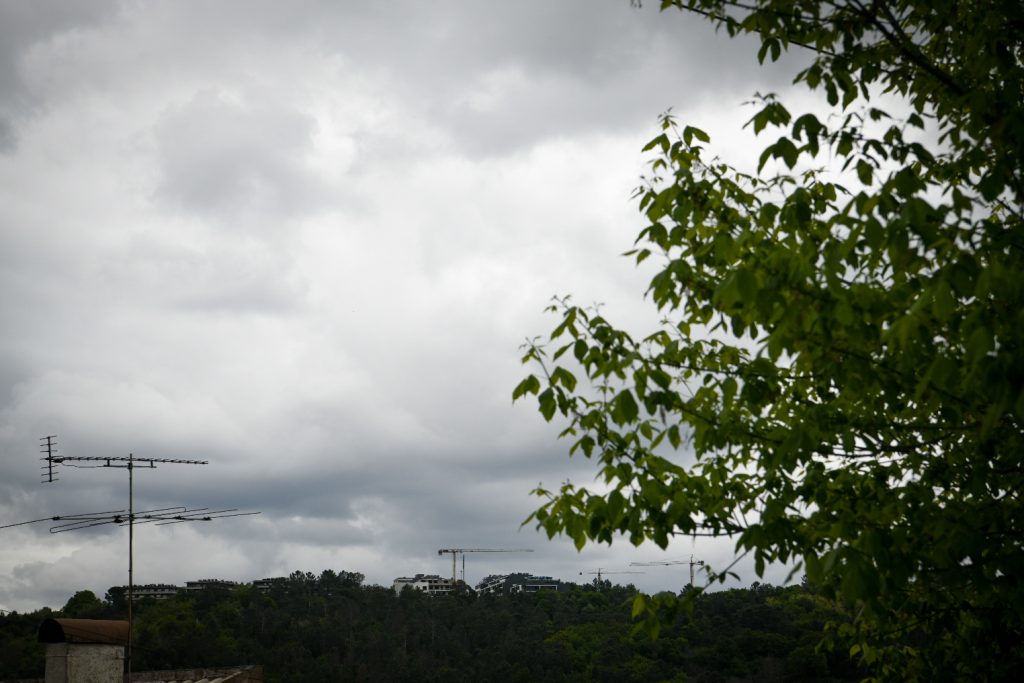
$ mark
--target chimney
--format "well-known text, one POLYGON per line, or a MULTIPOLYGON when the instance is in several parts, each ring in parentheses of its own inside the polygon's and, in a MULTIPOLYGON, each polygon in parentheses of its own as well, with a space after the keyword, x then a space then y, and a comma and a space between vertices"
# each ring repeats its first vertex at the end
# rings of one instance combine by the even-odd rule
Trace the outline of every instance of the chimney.
POLYGON ((124 678, 124 654, 128 636, 128 623, 124 621, 78 619, 51 619, 44 620, 39 629, 38 641, 46 644, 46 662, 45 683, 121 683, 124 678))

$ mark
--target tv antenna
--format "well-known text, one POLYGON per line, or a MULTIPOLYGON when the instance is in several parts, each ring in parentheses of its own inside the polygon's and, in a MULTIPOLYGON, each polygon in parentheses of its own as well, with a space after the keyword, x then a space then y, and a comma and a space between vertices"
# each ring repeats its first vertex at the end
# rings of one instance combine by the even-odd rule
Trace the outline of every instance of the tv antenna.
POLYGON ((145 523, 161 525, 187 522, 208 521, 219 518, 260 514, 259 512, 240 512, 236 509, 230 509, 211 511, 207 508, 190 509, 183 507, 164 508, 136 513, 134 509, 134 472, 136 468, 153 469, 160 464, 208 465, 208 461, 183 459, 139 458, 130 453, 128 457, 64 456, 57 454, 55 434, 40 438, 43 466, 42 471, 43 484, 58 481, 56 467, 60 465, 83 468, 114 468, 127 470, 129 485, 129 506, 126 515, 125 510, 58 516, 9 525, 3 528, 42 521, 58 521, 62 523, 49 528, 52 534, 109 524, 129 527, 129 554, 127 606, 128 618, 128 640, 126 650, 126 683, 131 677, 132 644, 133 638, 133 547, 134 525, 145 523))
MULTIPOLYGON (((101 525, 112 524, 126 527, 129 523, 129 513, 125 510, 117 510, 89 513, 81 513, 60 515, 4 525, 0 525, 0 529, 16 527, 46 521, 62 522, 49 528, 51 534, 73 531, 101 525)), ((193 521, 210 521, 217 518, 258 514, 258 512, 239 512, 235 509, 230 509, 211 511, 206 508, 190 509, 181 506, 136 512, 131 516, 135 525, 154 522, 156 526, 193 521)))
POLYGON ((690 577, 689 588, 693 588, 695 577, 695 567, 705 565, 704 560, 694 560, 692 554, 689 560, 650 561, 648 562, 631 562, 629 566, 645 566, 668 565, 678 565, 689 564, 690 577))

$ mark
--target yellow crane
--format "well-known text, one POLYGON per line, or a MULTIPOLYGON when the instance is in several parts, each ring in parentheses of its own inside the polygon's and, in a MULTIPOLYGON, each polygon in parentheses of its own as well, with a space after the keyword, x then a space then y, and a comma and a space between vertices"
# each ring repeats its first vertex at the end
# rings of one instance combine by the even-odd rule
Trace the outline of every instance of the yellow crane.
MULTIPOLYGON (((494 549, 472 548, 446 548, 437 550, 439 556, 446 554, 451 554, 453 566, 452 581, 452 590, 455 590, 457 579, 457 559, 459 555, 463 555, 463 568, 464 570, 465 553, 487 552, 491 553, 502 552, 533 552, 533 549, 494 549)), ((465 578, 463 570, 463 580, 465 578)))
POLYGON ((650 561, 646 562, 631 562, 629 566, 645 566, 668 565, 679 565, 688 564, 690 572, 690 580, 689 587, 693 588, 695 577, 694 572, 694 568, 705 564, 704 560, 694 560, 692 554, 689 560, 650 561))

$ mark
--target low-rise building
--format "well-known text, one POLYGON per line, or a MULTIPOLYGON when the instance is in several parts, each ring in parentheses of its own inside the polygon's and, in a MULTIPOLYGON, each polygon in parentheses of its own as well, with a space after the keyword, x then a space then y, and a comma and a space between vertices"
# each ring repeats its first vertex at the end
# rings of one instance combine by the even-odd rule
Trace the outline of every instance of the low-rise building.
MULTIPOLYGON (((148 598, 159 600, 167 599, 176 595, 182 588, 178 586, 169 584, 148 584, 139 586, 139 585, 133 587, 133 597, 137 599, 148 598)), ((127 587, 124 587, 125 592, 127 593, 127 587)))
POLYGON ((237 582, 225 580, 213 579, 201 579, 203 580, 191 581, 186 582, 185 590, 190 591, 198 591, 210 589, 214 589, 233 590, 238 586, 237 582))
POLYGON ((448 594, 452 592, 452 580, 448 578, 444 578, 438 575, 431 575, 417 574, 413 577, 399 577, 394 580, 393 587, 396 593, 401 593, 404 588, 408 587, 411 589, 421 591, 431 595, 448 594))
POLYGON ((569 588, 560 581, 548 576, 537 576, 526 573, 514 573, 503 575, 491 575, 484 578, 476 587, 479 594, 499 594, 504 595, 518 593, 534 593, 544 590, 563 591, 569 588))
POLYGON ((263 593, 269 593, 274 586, 283 586, 287 583, 288 579, 284 577, 272 577, 255 580, 252 583, 253 587, 263 593))

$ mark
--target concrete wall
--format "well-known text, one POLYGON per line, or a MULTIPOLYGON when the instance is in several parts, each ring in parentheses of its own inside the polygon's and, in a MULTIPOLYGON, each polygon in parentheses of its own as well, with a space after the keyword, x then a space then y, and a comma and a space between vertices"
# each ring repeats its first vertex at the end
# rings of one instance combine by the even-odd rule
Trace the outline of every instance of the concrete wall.
POLYGON ((173 670, 132 673, 131 683, 180 683, 188 681, 219 680, 232 683, 260 683, 264 682, 262 666, 251 666, 216 668, 173 670))
POLYGON ((124 676, 124 647, 119 645, 63 643, 49 643, 46 652, 46 668, 45 683, 122 683, 124 676))

